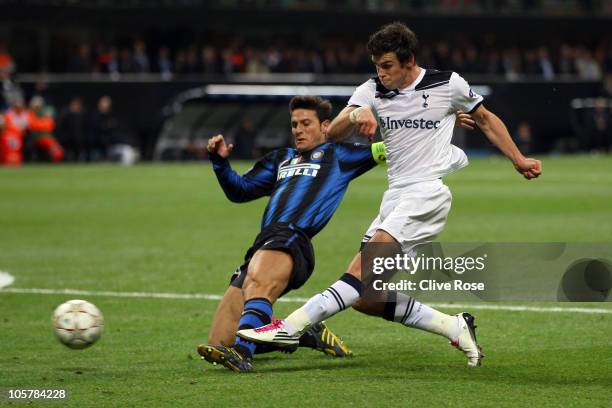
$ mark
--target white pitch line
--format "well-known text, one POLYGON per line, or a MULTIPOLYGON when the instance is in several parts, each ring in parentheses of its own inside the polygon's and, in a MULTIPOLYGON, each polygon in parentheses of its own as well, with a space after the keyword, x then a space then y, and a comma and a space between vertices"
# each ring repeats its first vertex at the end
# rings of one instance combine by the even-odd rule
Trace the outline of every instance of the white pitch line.
MULTIPOLYGON (((96 291, 65 289, 20 288, 6 288, 0 290, 0 294, 5 293, 28 294, 59 295, 97 296, 110 297, 137 298, 172 299, 201 300, 210 300, 217 301, 221 299, 222 295, 208 294, 165 293, 145 292, 128 292, 96 291)), ((525 306, 503 305, 472 303, 467 304, 439 303, 431 303, 430 306, 441 308, 508 311, 521 312, 565 313, 606 314, 612 314, 612 309, 596 308, 566 307, 547 307, 525 306)), ((285 297, 278 299, 279 302, 298 303, 304 303, 309 298, 297 297, 285 297)))
MULTIPOLYGON (((210 300, 217 301, 222 299, 222 295, 208 294, 194 294, 142 292, 124 292, 102 291, 95 291, 68 289, 53 289, 31 288, 6 288, 0 290, 0 294, 5 293, 32 294, 55 295, 72 295, 93 296, 114 297, 137 298, 175 299, 200 300, 210 300)), ((289 297, 277 299, 281 302, 306 302, 308 298, 289 297)))
POLYGON ((524 306, 502 305, 480 304, 463 304, 441 303, 432 303, 431 306, 442 308, 478 309, 481 310, 495 310, 527 312, 564 313, 576 313, 599 314, 612 314, 612 309, 592 308, 568 307, 546 307, 524 306))

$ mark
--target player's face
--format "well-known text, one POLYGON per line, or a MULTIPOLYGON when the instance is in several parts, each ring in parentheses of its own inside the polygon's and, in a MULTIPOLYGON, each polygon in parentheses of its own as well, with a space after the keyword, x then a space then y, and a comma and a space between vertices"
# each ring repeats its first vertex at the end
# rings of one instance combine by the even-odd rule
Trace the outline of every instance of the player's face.
POLYGON ((400 63, 395 52, 389 52, 377 57, 373 56, 372 60, 376 66, 377 74, 383 85, 388 89, 392 89, 401 88, 405 86, 412 66, 414 65, 412 57, 403 63, 400 63))
POLYGON ((295 109, 291 115, 292 134, 293 134, 296 147, 299 151, 307 151, 325 142, 326 138, 326 131, 329 124, 328 120, 321 123, 317 115, 316 111, 307 109, 295 109))

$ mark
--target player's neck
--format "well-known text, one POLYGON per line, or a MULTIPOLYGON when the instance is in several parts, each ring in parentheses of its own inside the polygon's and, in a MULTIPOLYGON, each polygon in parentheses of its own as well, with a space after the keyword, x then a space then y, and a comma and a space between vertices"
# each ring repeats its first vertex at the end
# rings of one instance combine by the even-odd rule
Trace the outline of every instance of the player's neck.
POLYGON ((403 89, 408 87, 415 82, 421 73, 422 69, 418 65, 414 65, 414 66, 410 71, 400 86, 399 89, 403 89))

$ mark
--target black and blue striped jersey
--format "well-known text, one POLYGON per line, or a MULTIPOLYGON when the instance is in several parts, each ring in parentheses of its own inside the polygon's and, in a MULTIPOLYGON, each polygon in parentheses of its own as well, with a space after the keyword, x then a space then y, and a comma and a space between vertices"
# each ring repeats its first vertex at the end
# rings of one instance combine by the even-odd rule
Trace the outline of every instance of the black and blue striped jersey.
POLYGON ((269 195, 270 199, 262 217, 261 228, 263 229, 274 224, 288 224, 298 227, 311 238, 326 225, 338 207, 346 191, 350 181, 376 166, 378 159, 384 160, 384 156, 375 160, 372 147, 368 145, 347 143, 325 143, 305 152, 301 152, 292 148, 279 149, 268 154, 243 175, 238 175, 231 167, 228 160, 216 155, 210 155, 214 170, 221 186, 227 197, 234 202, 245 202, 269 195))

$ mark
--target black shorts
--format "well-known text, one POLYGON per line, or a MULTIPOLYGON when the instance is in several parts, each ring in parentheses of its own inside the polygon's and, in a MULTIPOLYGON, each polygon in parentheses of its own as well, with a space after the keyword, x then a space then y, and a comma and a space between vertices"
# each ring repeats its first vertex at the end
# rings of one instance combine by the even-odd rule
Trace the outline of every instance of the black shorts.
POLYGON ((267 227, 259 233, 251 247, 247 252, 244 258, 244 262, 233 274, 230 281, 230 285, 241 289, 246 276, 249 263, 256 251, 261 249, 268 250, 280 250, 289 254, 293 260, 293 268, 290 280, 287 286, 281 296, 292 290, 300 288, 310 277, 314 269, 315 264, 314 251, 309 238, 303 231, 291 225, 281 224, 275 224, 267 227))

